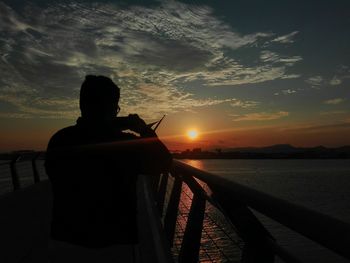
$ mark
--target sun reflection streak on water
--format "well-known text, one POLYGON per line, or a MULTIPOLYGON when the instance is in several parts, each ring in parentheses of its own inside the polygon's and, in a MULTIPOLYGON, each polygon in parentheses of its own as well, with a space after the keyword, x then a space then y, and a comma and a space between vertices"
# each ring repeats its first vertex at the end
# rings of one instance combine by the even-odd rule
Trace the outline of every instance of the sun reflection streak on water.
MULTIPOLYGON (((203 230, 201 240, 201 245, 200 249, 199 262, 240 262, 243 244, 241 239, 238 236, 236 230, 232 228, 232 225, 228 224, 224 216, 215 207, 208 203, 206 203, 205 214, 203 224, 203 230)), ((177 263, 188 218, 192 203, 193 193, 186 184, 183 184, 178 211, 174 241, 174 245, 172 248, 175 262, 177 263)), ((203 181, 197 180, 200 185, 209 193, 211 192, 203 181)), ((200 169, 199 162, 195 160, 192 160, 191 165, 200 169)), ((170 177, 168 190, 172 189, 173 179, 170 177)), ((166 204, 169 199, 170 191, 167 191, 166 204)))
POLYGON ((203 170, 204 166, 203 167, 203 162, 200 160, 192 160, 188 159, 190 160, 186 160, 186 164, 190 165, 196 168, 203 170))
MULTIPOLYGON (((234 181, 243 185, 268 193, 277 197, 309 208, 340 219, 343 221, 350 222, 349 203, 350 197, 348 189, 350 188, 350 163, 347 159, 309 160, 302 159, 300 160, 291 159, 281 160, 272 159, 266 160, 242 159, 234 159, 232 160, 182 160, 187 164, 194 166, 203 170, 234 181)), ((345 263, 346 260, 326 249, 301 236, 285 227, 256 212, 257 217, 276 239, 280 245, 301 259, 306 262, 338 262, 345 263)))

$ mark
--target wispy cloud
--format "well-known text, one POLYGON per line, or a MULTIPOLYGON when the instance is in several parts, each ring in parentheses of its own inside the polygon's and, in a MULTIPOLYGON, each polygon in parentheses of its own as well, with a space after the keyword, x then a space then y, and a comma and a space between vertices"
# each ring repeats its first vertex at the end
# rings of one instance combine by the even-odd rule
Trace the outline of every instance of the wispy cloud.
POLYGON ((334 105, 336 105, 344 102, 346 100, 343 98, 333 98, 335 99, 331 99, 324 101, 325 104, 334 105))
POLYGON ((282 90, 279 92, 274 93, 275 96, 277 96, 281 94, 284 95, 290 95, 296 93, 297 93, 297 91, 293 89, 285 89, 287 90, 282 90))
POLYGON ((335 76, 329 81, 329 84, 333 86, 339 85, 343 82, 342 81, 339 77, 335 76))
POLYGON ((308 132, 312 132, 312 133, 316 132, 320 132, 328 130, 329 130, 350 129, 350 121, 346 121, 342 122, 334 123, 322 125, 302 125, 295 127, 285 128, 281 129, 282 131, 301 132, 299 131, 308 132))
POLYGON ((78 111, 79 107, 78 100, 69 98, 62 99, 52 98, 48 99, 39 97, 7 95, 0 95, 0 102, 6 102, 12 104, 16 109, 16 111, 9 112, 4 110, 0 116, 3 118, 29 118, 33 117, 52 118, 75 118, 79 113, 78 111))
POLYGON ((233 99, 231 103, 229 104, 233 107, 240 107, 245 109, 248 108, 253 108, 259 105, 260 103, 256 101, 252 101, 248 100, 244 101, 244 100, 233 99))
POLYGON ((260 59, 265 62, 275 62, 279 60, 280 58, 280 57, 277 53, 267 50, 263 50, 260 55, 260 59))
POLYGON ((288 66, 292 66, 297 62, 302 61, 302 57, 300 56, 293 56, 289 57, 283 56, 274 52, 267 50, 263 50, 260 55, 260 59, 264 62, 268 62, 284 64, 288 66))
POLYGON ((313 86, 320 86, 323 82, 324 80, 322 76, 318 75, 316 76, 311 77, 306 80, 307 83, 313 86))
POLYGON ((285 35, 274 38, 271 42, 276 42, 284 44, 290 43, 294 43, 296 41, 294 40, 295 36, 300 32, 296 31, 294 31, 290 33, 285 35))
POLYGON ((346 72, 346 70, 341 71, 339 73, 341 74, 337 75, 336 75, 331 78, 326 78, 319 75, 313 76, 305 80, 305 82, 309 84, 313 87, 325 86, 326 85, 337 86, 343 83, 344 80, 350 78, 350 71, 348 72, 346 72))
POLYGON ((296 93, 296 90, 290 89, 286 89, 288 90, 284 90, 280 91, 283 93, 281 94, 288 95, 296 93))
POLYGON ((167 1, 151 8, 138 6, 123 7, 116 4, 71 2, 67 4, 58 2, 45 8, 41 8, 32 4, 27 6, 24 13, 17 12, 0 2, 0 51, 1 55, 0 66, 1 75, 0 88, 3 98, 18 108, 17 114, 31 114, 35 116, 66 116, 70 118, 78 112, 71 105, 76 106, 79 88, 82 80, 86 74, 102 74, 112 77, 122 89, 122 106, 125 113, 142 110, 145 117, 154 116, 155 112, 169 113, 178 111, 227 103, 242 107, 251 107, 254 103, 238 102, 234 98, 221 100, 209 98, 200 99, 196 92, 190 93, 183 88, 195 82, 200 82, 205 86, 239 85, 263 82, 278 79, 297 78, 301 75, 287 73, 290 66, 303 59, 299 56, 284 56, 279 54, 274 61, 272 53, 262 53, 260 59, 264 62, 256 65, 245 65, 232 55, 227 55, 227 50, 235 51, 241 48, 255 48, 262 42, 270 40, 284 44, 291 43, 295 32, 279 37, 272 33, 260 32, 241 34, 225 22, 214 16, 213 10, 207 6, 195 6, 173 1, 167 1))
POLYGON ((121 100, 122 109, 121 113, 122 115, 130 113, 138 113, 143 117, 150 119, 157 118, 163 114, 172 113, 182 111, 194 111, 198 108, 218 105, 224 103, 230 103, 237 100, 235 99, 196 99, 193 94, 182 92, 173 87, 162 87, 150 85, 143 85, 138 88, 137 92, 131 92, 130 90, 126 90, 121 94, 122 102, 121 100))
POLYGON ((0 118, 3 118, 8 119, 6 118, 13 119, 31 119, 33 116, 31 114, 27 113, 20 113, 4 112, 0 112, 0 118))
POLYGON ((271 112, 250 113, 242 115, 232 115, 234 121, 265 121, 274 120, 289 116, 289 112, 283 111, 278 111, 280 112, 275 112, 269 113, 271 112))
POLYGON ((326 116, 339 115, 348 114, 348 112, 346 111, 341 110, 339 111, 326 111, 320 112, 320 115, 326 116))

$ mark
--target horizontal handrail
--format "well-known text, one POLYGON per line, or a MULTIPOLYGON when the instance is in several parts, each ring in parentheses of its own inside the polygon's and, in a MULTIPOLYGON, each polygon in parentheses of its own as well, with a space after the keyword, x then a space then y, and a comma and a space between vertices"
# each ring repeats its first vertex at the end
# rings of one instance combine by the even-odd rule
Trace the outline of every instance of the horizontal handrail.
MULTIPOLYGON (((23 162, 28 161, 34 158, 34 157, 37 159, 44 160, 45 158, 45 152, 37 151, 30 151, 28 152, 15 152, 3 154, 0 154, 0 160, 9 161, 10 161, 17 157, 18 156, 20 156, 20 159, 16 161, 18 162, 23 162)), ((0 163, 0 165, 3 165, 3 163, 0 163)), ((7 163, 6 161, 5 164, 7 163)))
POLYGON ((350 224, 326 215, 272 196, 254 189, 239 184, 219 176, 198 169, 176 160, 174 160, 172 169, 178 173, 194 176, 212 187, 224 192, 227 198, 231 199, 244 204, 297 232, 318 243, 344 257, 350 259, 350 251, 349 247, 350 241, 350 224))

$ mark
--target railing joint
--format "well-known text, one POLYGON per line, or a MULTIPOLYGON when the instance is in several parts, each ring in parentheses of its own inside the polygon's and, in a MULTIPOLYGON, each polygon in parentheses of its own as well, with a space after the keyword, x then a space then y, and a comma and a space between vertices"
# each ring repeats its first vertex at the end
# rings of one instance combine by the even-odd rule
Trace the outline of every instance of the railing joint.
POLYGON ((14 155, 14 156, 11 161, 10 164, 11 175, 13 187, 13 191, 16 191, 20 189, 20 183, 18 175, 16 166, 17 162, 22 157, 19 155, 14 155))

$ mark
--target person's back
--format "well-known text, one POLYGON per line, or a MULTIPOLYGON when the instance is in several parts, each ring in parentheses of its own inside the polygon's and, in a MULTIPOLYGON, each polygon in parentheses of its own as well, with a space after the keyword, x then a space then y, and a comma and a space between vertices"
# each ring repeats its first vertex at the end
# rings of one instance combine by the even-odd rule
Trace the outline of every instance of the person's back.
POLYGON ((104 247, 115 244, 134 244, 138 242, 136 216, 136 182, 138 173, 146 173, 159 172, 169 165, 171 158, 167 149, 156 137, 155 133, 136 115, 130 116, 130 129, 141 134, 141 137, 122 132, 116 125, 115 117, 118 108, 119 90, 109 78, 88 76, 82 86, 80 101, 82 116, 78 120, 76 125, 62 129, 51 138, 47 150, 46 169, 52 184, 54 197, 53 214, 51 233, 53 239, 93 248, 104 247), (107 87, 107 92, 102 90, 107 87))

